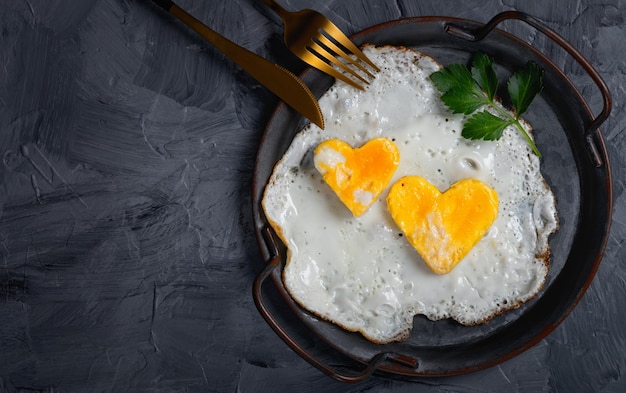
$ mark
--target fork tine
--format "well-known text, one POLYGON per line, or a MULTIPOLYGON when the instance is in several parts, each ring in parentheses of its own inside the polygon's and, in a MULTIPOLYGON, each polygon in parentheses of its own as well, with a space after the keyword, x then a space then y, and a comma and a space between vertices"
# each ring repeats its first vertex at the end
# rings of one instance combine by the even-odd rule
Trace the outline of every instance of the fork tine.
POLYGON ((332 67, 323 60, 323 57, 316 52, 313 51, 313 47, 308 50, 303 50, 297 54, 301 59, 310 65, 360 90, 364 90, 364 88, 353 80, 349 78, 344 74, 341 73, 336 69, 332 67))
POLYGON ((347 76, 352 76, 367 85, 371 82, 366 80, 363 76, 373 79, 380 70, 340 29, 321 13, 310 9, 306 9, 295 12, 287 11, 274 0, 261 0, 268 6, 284 21, 284 40, 288 48, 297 56, 310 65, 337 78, 358 89, 363 90, 365 89, 356 82, 347 76), (367 67, 369 66, 375 72, 371 72, 367 67))
POLYGON ((331 22, 329 20, 324 29, 327 31, 330 36, 355 55, 360 59, 372 67, 376 72, 380 72, 380 68, 375 65, 347 36, 336 26, 331 22))
MULTIPOLYGON (((369 70, 362 66, 360 62, 354 60, 346 50, 338 46, 332 41, 331 41, 327 35, 328 33, 324 31, 320 31, 320 34, 317 38, 320 44, 336 54, 346 61, 358 68, 361 71, 371 78, 376 78, 369 70)), ((344 62, 340 62, 339 66, 346 70, 347 67, 343 67, 344 62)))
MULTIPOLYGON (((311 45, 307 48, 311 51, 317 56, 330 62, 341 68, 341 69, 355 77, 365 84, 369 84, 369 81, 364 78, 360 75, 354 70, 348 67, 344 62, 337 59, 333 53, 329 52, 329 48, 327 48, 322 44, 313 40, 311 45)), ((372 79, 375 76, 371 75, 372 79)))

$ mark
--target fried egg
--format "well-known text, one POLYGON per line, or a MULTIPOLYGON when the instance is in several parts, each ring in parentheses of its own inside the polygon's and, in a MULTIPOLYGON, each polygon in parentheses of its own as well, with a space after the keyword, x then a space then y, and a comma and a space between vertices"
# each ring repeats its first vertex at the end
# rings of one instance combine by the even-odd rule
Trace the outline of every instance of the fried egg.
MULTIPOLYGON (((461 135, 465 115, 451 113, 441 102, 439 93, 429 79, 429 74, 442 68, 433 58, 408 48, 366 46, 364 51, 382 70, 364 91, 358 91, 340 82, 332 86, 319 101, 326 123, 326 130, 309 124, 295 136, 289 148, 276 165, 264 192, 262 204, 267 219, 288 249, 283 281, 291 296, 304 308, 350 331, 357 331, 375 343, 387 343, 406 339, 411 332, 414 315, 423 315, 432 320, 451 318, 466 326, 482 323, 507 310, 515 308, 537 295, 543 286, 548 273, 548 238, 558 227, 555 199, 540 172, 540 163, 518 131, 508 127, 499 141, 466 140, 461 135), (410 237, 411 231, 398 225, 404 215, 411 214, 412 202, 391 190, 403 179, 414 179, 422 179, 443 195, 457 183, 469 179, 484 183, 497 195, 496 215, 475 240, 458 224, 456 243, 470 242, 468 250, 453 268, 440 274, 429 267, 410 237), (327 141, 336 138, 356 150, 379 137, 392 141, 399 152, 399 161, 380 192, 351 193, 347 205, 324 178, 324 166, 348 159, 341 151, 314 152, 327 141), (361 200, 365 209, 359 214, 352 214, 349 204, 361 200)), ((454 212, 448 220, 454 225, 456 216, 454 212)), ((430 251, 437 256, 437 247, 430 251)))

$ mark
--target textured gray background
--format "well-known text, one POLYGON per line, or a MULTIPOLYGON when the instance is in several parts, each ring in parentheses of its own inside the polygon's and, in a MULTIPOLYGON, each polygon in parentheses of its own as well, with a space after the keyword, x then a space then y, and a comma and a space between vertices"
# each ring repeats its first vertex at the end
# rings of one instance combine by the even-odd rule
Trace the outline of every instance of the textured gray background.
MULTIPOLYGON (((582 302, 559 328, 533 348, 502 365, 473 374, 410 383, 373 378, 359 385, 344 385, 327 378, 288 349, 263 321, 251 300, 252 281, 263 265, 253 236, 250 203, 250 188, 257 144, 277 99, 206 44, 144 0, 4 0, 0 9, 0 248, 0 391, 6 392, 326 392, 626 392, 626 317, 626 276, 624 240, 626 229, 624 88, 626 84, 626 1, 418 0, 283 1, 290 9, 315 8, 325 13, 349 34, 380 22, 411 16, 445 15, 485 21, 502 10, 516 9, 536 15, 567 39, 593 62, 611 89, 616 107, 602 129, 611 154, 615 196, 614 221, 604 261, 582 302)), ((254 0, 179 0, 182 6, 227 37, 297 72, 304 68, 282 45, 282 25, 254 0)), ((581 84, 592 104, 599 104, 599 95, 593 85, 581 84)), ((534 32, 518 29, 524 39, 535 40, 534 32)))

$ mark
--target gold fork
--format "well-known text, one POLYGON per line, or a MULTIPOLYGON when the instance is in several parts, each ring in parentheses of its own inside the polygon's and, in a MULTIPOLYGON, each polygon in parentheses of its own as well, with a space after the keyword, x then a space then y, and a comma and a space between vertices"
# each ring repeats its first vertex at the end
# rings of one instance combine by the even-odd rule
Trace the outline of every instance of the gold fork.
POLYGON ((364 87, 355 80, 367 84, 371 82, 365 78, 374 79, 374 74, 366 67, 368 66, 375 72, 380 72, 379 68, 362 53, 351 41, 348 37, 328 19, 317 11, 306 9, 295 12, 288 11, 274 0, 261 0, 268 6, 284 21, 284 39, 287 47, 297 56, 310 65, 362 91, 364 87), (345 73, 340 72, 331 65, 336 66, 345 73), (346 73, 354 77, 349 78, 346 73))

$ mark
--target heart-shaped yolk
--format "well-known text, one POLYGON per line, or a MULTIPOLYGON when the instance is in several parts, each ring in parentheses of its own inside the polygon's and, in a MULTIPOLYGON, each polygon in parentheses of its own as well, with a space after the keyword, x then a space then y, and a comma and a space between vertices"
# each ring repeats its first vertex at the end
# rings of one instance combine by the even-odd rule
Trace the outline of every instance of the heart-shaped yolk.
POLYGON ((345 142, 337 139, 329 139, 317 146, 314 152, 314 165, 322 175, 325 181, 354 216, 361 216, 379 196, 388 184, 398 166, 400 158, 397 146, 390 140, 386 138, 374 138, 358 148, 353 148, 345 142))
POLYGON ((408 176, 400 179, 392 186, 387 198, 387 205, 393 219, 407 238, 410 244, 417 250, 431 270, 438 274, 447 274, 463 259, 485 234, 498 215, 498 196, 495 190, 479 180, 465 179, 457 182, 443 193, 424 178, 417 176, 408 176))

